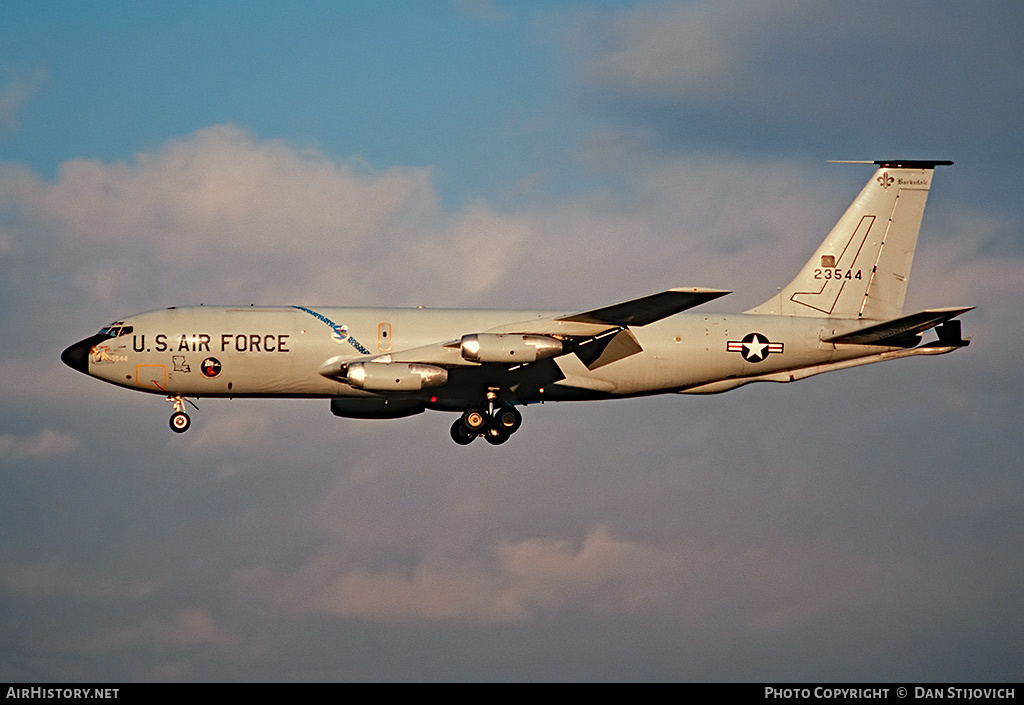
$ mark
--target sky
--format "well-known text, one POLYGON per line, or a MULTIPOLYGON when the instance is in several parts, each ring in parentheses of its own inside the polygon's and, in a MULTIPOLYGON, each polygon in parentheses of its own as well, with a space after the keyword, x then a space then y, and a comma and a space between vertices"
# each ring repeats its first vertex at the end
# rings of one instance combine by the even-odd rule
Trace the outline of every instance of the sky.
POLYGON ((1019 3, 503 1, 62 3, 9 0, 0 5, 0 681, 1019 681, 1024 671, 1024 413, 1020 364, 1024 254, 1020 115, 1024 113, 1024 6, 1019 3), (734 290, 707 310, 745 311, 793 277, 873 171, 826 161, 891 159, 953 159, 935 173, 905 310, 971 304, 962 326, 972 345, 952 355, 873 365, 784 385, 755 384, 724 395, 538 405, 526 409, 523 428, 504 446, 452 444, 449 415, 433 412, 392 422, 336 419, 325 400, 201 400, 188 434, 171 434, 164 399, 104 385, 60 364, 62 348, 133 312, 199 303, 589 309, 683 285, 734 290))

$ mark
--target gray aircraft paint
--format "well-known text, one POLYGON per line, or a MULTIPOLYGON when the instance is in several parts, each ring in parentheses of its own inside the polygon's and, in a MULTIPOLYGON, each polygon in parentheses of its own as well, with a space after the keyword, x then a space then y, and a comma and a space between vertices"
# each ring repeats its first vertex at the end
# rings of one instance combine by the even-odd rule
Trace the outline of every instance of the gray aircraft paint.
MULTIPOLYGON (((382 400, 370 414, 394 418, 430 408, 453 411, 484 410, 486 424, 496 409, 550 400, 585 400, 679 392, 700 394, 723 392, 754 381, 785 382, 839 369, 915 355, 945 354, 966 345, 953 318, 970 308, 937 309, 901 317, 913 256, 934 166, 948 162, 887 162, 883 163, 794 280, 761 305, 741 314, 705 314, 682 311, 729 292, 697 288, 676 289, 588 312, 551 311, 346 308, 320 306, 171 308, 132 315, 66 350, 61 359, 76 369, 121 387, 168 396, 181 412, 185 397, 308 397, 382 400), (477 362, 460 347, 464 336, 474 336, 474 345, 519 345, 518 350, 493 350, 503 361, 477 362), (348 373, 361 362, 371 363, 362 375, 408 391, 361 388, 348 373), (520 363, 513 356, 536 351, 530 343, 549 341, 553 357, 520 363), (921 345, 921 332, 938 329, 939 341, 921 345), (419 389, 425 371, 445 383, 419 389)), ((331 406, 337 415, 361 415, 341 403, 331 406)), ((504 442, 509 429, 489 440, 504 442)))

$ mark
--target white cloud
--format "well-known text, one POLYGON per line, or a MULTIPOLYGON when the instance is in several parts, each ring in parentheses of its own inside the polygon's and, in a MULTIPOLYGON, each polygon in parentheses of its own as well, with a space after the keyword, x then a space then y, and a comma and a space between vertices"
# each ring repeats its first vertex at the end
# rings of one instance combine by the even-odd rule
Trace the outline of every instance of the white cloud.
POLYGON ((495 23, 502 22, 508 19, 508 14, 499 6, 495 0, 456 0, 456 6, 459 11, 468 16, 487 23, 495 23))
POLYGON ((48 71, 42 66, 29 71, 8 71, 8 84, 5 89, 0 90, 0 131, 14 132, 19 128, 18 113, 22 108, 42 87, 49 79, 48 71))
MULTIPOLYGON (((273 409, 268 409, 266 405, 256 408, 232 404, 228 406, 211 404, 210 408, 213 413, 204 416, 203 423, 186 435, 184 441, 192 452, 207 453, 222 452, 226 453, 258 447, 261 440, 267 437, 273 426, 273 409)), ((199 412, 190 407, 186 410, 195 418, 199 417, 199 412)))
POLYGON ((778 5, 757 4, 697 3, 654 3, 621 13, 604 16, 592 28, 600 38, 591 60, 586 66, 588 76, 594 81, 625 86, 641 94, 711 97, 729 89, 728 80, 733 79, 751 48, 751 33, 764 28, 766 20, 779 13, 778 5))
POLYGON ((545 610, 575 607, 610 613, 629 613, 663 604, 664 593, 678 569, 674 557, 654 549, 614 539, 604 526, 593 529, 577 550, 567 541, 537 538, 499 544, 488 568, 426 560, 409 570, 372 570, 350 566, 351 562, 329 551, 315 558, 293 574, 281 578, 262 571, 240 575, 240 584, 283 609, 347 618, 397 620, 408 619, 495 622, 525 621, 545 610))
POLYGON ((74 451, 79 445, 78 435, 47 428, 30 435, 4 434, 0 435, 0 459, 13 460, 44 460, 56 457, 64 456, 74 451))
MULTIPOLYGON (((398 304, 427 299, 444 301, 457 284, 466 297, 486 293, 516 265, 525 233, 520 226, 480 203, 458 212, 446 213, 441 209, 430 169, 397 167, 378 172, 332 161, 317 152, 299 149, 280 141, 258 141, 233 126, 221 124, 170 142, 157 152, 138 155, 134 163, 107 163, 79 158, 62 164, 56 181, 47 182, 24 169, 8 166, 0 191, 0 202, 18 209, 12 228, 20 234, 48 234, 57 264, 74 270, 72 280, 79 295, 108 306, 125 299, 199 298, 206 302, 245 302, 259 297, 331 304, 378 301, 385 295, 398 304)), ((45 245, 17 237, 7 248, 9 256, 45 245)))
MULTIPOLYGON (((1003 142, 1005 130, 1022 108, 1021 59, 1014 32, 1024 16, 1018 2, 991 3, 986 12, 976 12, 961 3, 897 4, 864 1, 855 5, 786 0, 769 3, 729 2, 650 2, 619 11, 588 13, 571 34, 574 57, 587 85, 599 94, 635 128, 643 124, 659 132, 659 144, 720 145, 764 145, 773 150, 782 138, 799 149, 839 144, 848 148, 989 151, 991 141, 1003 142)), ((835 158, 880 158, 876 155, 829 156, 835 158)))
POLYGON ((137 600, 150 596, 156 592, 159 586, 157 582, 136 580, 108 574, 97 575, 87 571, 70 569, 61 559, 54 558, 46 561, 27 565, 8 564, 0 573, 0 583, 5 589, 28 595, 47 594, 86 600, 137 600))
POLYGON ((837 189, 821 170, 840 168, 722 158, 650 159, 619 150, 617 168, 632 175, 628 189, 615 195, 597 192, 543 207, 500 213, 481 201, 450 212, 441 207, 430 169, 398 167, 376 172, 277 141, 259 141, 231 125, 209 127, 124 165, 77 159, 63 164, 56 180, 50 183, 22 168, 7 165, 0 186, 0 203, 16 211, 3 240, 17 315, 36 323, 58 314, 93 312, 95 327, 129 311, 186 303, 308 303, 326 305, 531 306, 561 309, 599 305, 674 285, 700 285, 733 288, 748 298, 735 306, 754 305, 787 280, 856 192, 837 189), (70 307, 53 309, 55 299, 70 307))
POLYGON ((215 621, 207 609, 198 607, 188 607, 180 610, 169 617, 148 617, 139 624, 114 631, 98 640, 101 646, 108 649, 131 646, 159 644, 180 647, 207 646, 230 646, 237 643, 237 639, 215 621))
POLYGON ((627 614, 654 609, 662 609, 683 590, 685 572, 679 554, 613 538, 606 526, 597 526, 589 533, 577 550, 571 542, 541 538, 503 544, 498 550, 499 565, 508 585, 507 589, 523 607, 524 611, 582 606, 598 612, 614 614, 627 614))
POLYGON ((235 577, 242 592, 286 612, 318 614, 341 619, 459 621, 487 623, 529 621, 546 614, 571 609, 612 616, 653 615, 681 624, 704 624, 708 615, 731 612, 735 620, 755 629, 793 628, 837 609, 869 609, 886 601, 883 587, 917 581, 910 566, 894 566, 847 554, 842 547, 822 536, 802 543, 778 541, 733 551, 724 536, 722 546, 705 546, 695 539, 679 539, 671 545, 659 546, 615 538, 607 526, 595 526, 577 546, 571 541, 540 537, 498 543, 486 565, 428 557, 409 569, 374 570, 353 566, 353 558, 329 548, 291 574, 277 575, 266 569, 243 570, 235 577))

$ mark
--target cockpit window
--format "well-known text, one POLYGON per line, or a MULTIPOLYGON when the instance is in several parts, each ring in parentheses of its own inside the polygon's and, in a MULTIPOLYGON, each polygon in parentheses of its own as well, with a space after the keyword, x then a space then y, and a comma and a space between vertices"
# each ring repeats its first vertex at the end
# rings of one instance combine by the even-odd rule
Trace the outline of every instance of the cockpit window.
POLYGON ((127 335, 133 332, 133 326, 127 326, 113 325, 101 329, 98 334, 99 335, 110 337, 117 337, 127 335))
POLYGON ((109 337, 117 337, 127 335, 133 333, 133 326, 126 326, 119 322, 103 328, 99 331, 98 335, 109 337))

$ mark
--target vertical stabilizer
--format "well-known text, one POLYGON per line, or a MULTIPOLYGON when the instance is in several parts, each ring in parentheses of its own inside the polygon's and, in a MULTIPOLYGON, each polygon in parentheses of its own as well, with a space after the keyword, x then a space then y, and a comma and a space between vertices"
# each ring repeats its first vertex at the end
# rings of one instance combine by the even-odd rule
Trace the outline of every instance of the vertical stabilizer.
POLYGON ((884 320, 897 317, 901 314, 922 217, 935 166, 953 164, 947 161, 921 161, 888 160, 874 162, 879 168, 796 278, 771 299, 749 311, 749 313, 820 317, 857 318, 884 320))

